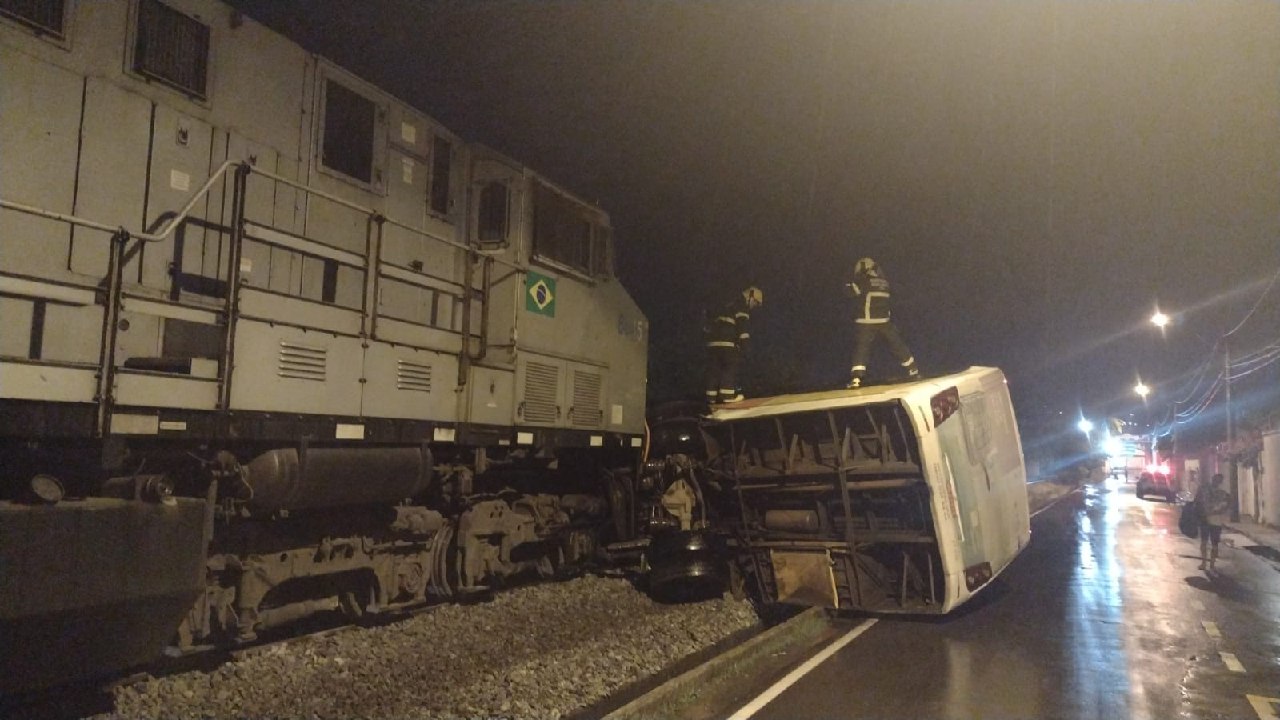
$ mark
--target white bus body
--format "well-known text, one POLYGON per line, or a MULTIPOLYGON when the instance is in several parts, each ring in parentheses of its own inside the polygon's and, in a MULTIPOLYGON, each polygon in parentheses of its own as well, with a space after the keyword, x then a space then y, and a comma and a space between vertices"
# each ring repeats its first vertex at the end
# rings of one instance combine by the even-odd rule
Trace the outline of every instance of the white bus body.
POLYGON ((1025 468, 1019 435, 1004 375, 997 368, 973 367, 960 373, 900 384, 758 399, 714 412, 708 431, 715 449, 707 465, 711 477, 719 480, 723 523, 729 531, 741 580, 755 586, 765 599, 776 602, 878 612, 944 614, 964 603, 1006 568, 1030 540, 1025 468))

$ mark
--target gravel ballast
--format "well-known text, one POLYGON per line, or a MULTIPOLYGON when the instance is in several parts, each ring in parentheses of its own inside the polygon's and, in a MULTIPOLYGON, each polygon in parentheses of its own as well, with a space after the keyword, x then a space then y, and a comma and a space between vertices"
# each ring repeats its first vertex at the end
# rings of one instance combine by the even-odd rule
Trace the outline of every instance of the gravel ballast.
POLYGON ((659 604, 621 578, 588 576, 565 582, 536 585, 503 593, 480 605, 446 605, 394 624, 299 639, 229 662, 211 672, 192 672, 149 680, 115 689, 115 711, 97 718, 240 718, 244 717, 367 718, 461 718, 484 717, 559 718, 581 710, 636 681, 643 680, 743 629, 760 626, 758 617, 748 602, 723 598, 688 604, 659 604))

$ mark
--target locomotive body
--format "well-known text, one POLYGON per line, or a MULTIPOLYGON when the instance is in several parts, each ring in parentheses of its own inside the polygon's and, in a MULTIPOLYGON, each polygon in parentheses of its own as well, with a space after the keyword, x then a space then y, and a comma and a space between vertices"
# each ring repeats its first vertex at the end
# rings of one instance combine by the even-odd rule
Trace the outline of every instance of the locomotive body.
MULTIPOLYGON (((1 643, 39 626, 55 652, 77 603, 65 594, 79 582, 103 590, 81 597, 81 618, 116 608, 164 607, 148 621, 189 645, 253 637, 264 628, 330 606, 358 615, 484 589, 524 571, 548 575, 594 556, 601 542, 630 540, 630 476, 643 446, 647 322, 614 274, 607 214, 497 152, 465 141, 419 111, 214 0, 38 1, 0 5, 0 473, 1 643), (105 581, 134 573, 137 556, 165 558, 164 589, 105 581), (108 513, 84 512, 92 503, 123 507, 150 503, 130 534, 108 513), (83 563, 33 562, 33 553, 52 554, 73 533, 83 563)), ((60 665, 55 677, 5 673, 0 692, 29 689, 78 674, 60 665)), ((95 621, 76 642, 110 646, 128 627, 95 621)), ((79 673, 123 668, 160 649, 152 643, 79 673)))

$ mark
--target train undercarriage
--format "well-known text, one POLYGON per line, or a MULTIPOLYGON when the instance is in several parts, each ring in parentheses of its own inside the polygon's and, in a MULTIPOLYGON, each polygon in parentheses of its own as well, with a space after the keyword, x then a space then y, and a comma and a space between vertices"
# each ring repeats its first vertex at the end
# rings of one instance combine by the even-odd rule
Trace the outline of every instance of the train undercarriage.
MULTIPOLYGON (((472 598, 516 582, 565 577, 600 562, 603 544, 618 539, 629 523, 614 521, 630 508, 624 489, 626 471, 604 468, 599 453, 564 451, 557 457, 528 449, 470 449, 421 447, 318 447, 303 445, 286 448, 236 448, 200 458, 184 449, 155 446, 128 449, 112 477, 88 484, 37 473, 0 504, 0 551, 0 560, 25 579, 0 606, 0 633, 7 647, 31 647, 30 658, 14 653, 0 695, 55 684, 63 678, 118 671, 156 657, 164 645, 171 655, 252 642, 263 632, 324 612, 339 612, 352 621, 435 602, 472 598), (73 562, 60 561, 53 542, 71 537, 73 562), (32 486, 43 490, 43 498, 32 497, 32 486), (67 587, 89 591, 67 595, 67 587)), ((5 452, 6 466, 32 468, 41 454, 10 447, 5 452)))

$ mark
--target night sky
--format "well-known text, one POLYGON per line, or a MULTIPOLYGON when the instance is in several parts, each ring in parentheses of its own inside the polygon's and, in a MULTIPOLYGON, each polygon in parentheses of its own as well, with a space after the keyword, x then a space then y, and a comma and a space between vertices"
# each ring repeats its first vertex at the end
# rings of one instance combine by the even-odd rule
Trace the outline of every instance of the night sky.
MULTIPOLYGON (((857 257, 879 259, 893 284, 896 320, 926 375, 982 364, 1004 368, 1024 425, 1063 415, 1139 414, 1157 422, 1174 401, 1195 392, 1187 385, 1217 339, 1257 308, 1232 339, 1232 356, 1243 357, 1280 339, 1280 287, 1270 285, 1280 267, 1280 1, 956 2, 451 2, 312 0, 285 3, 236 0, 246 13, 417 106, 465 138, 493 146, 610 211, 618 244, 618 274, 651 320, 651 398, 700 395, 702 307, 753 282, 766 292, 748 358, 747 395, 840 386, 846 380, 853 335, 853 304, 843 291, 857 257), (1163 335, 1146 321, 1157 306, 1176 318, 1163 335), (1135 404, 1132 388, 1139 377, 1154 388, 1148 405, 1135 404)), ((1237 402, 1280 384, 1280 362, 1236 382, 1237 402)), ((872 361, 872 376, 896 369, 886 350, 872 361)))

